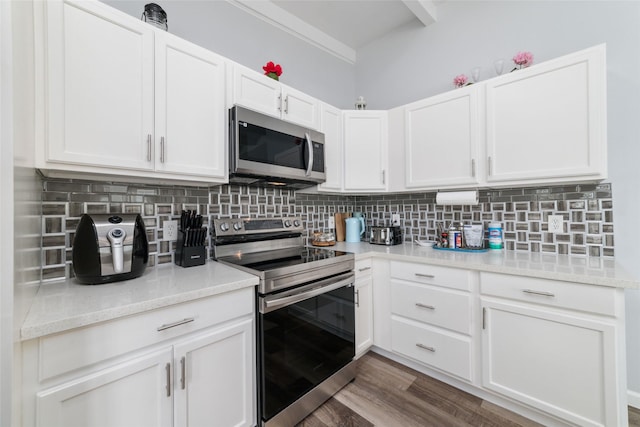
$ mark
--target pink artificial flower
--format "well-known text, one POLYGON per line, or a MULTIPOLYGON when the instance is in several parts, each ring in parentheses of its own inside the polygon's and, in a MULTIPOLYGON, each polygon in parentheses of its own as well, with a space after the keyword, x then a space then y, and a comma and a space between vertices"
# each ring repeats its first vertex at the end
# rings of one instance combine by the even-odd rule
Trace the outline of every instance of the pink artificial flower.
POLYGON ((518 52, 512 59, 514 63, 522 68, 523 68, 527 67, 531 65, 533 61, 533 56, 531 52, 518 52))
POLYGON ((464 86, 467 82, 468 81, 468 77, 466 75, 462 74, 456 76, 453 80, 454 85, 459 88, 460 87, 464 86))

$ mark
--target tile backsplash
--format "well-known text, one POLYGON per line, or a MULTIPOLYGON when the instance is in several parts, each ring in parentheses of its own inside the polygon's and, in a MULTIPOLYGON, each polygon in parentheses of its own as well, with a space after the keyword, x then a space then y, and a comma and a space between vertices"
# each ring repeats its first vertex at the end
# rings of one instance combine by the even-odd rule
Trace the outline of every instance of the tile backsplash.
POLYGON ((399 213, 405 241, 409 242, 416 238, 435 238, 438 222, 458 221, 487 224, 493 220, 503 223, 506 250, 538 252, 603 257, 614 257, 612 189, 610 184, 560 186, 491 190, 480 190, 480 203, 475 206, 440 206, 435 204, 436 192, 427 192, 375 195, 347 195, 305 194, 288 190, 225 185, 211 188, 129 184, 52 179, 44 179, 42 195, 42 279, 46 281, 74 276, 71 265, 71 250, 74 233, 81 213, 140 213, 144 220, 150 247, 150 266, 173 262, 175 243, 163 240, 163 221, 178 218, 182 210, 196 210, 208 219, 209 226, 213 218, 300 216, 308 232, 328 229, 328 219, 338 212, 364 212, 368 226, 390 224, 392 214, 399 213), (552 214, 564 216, 564 232, 555 234, 547 232, 547 217, 552 214))

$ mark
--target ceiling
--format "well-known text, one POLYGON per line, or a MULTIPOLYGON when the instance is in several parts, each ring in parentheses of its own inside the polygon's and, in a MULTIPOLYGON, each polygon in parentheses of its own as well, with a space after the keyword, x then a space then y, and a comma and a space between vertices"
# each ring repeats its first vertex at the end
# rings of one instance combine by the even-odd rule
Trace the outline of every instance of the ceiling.
POLYGON ((399 27, 415 21, 427 26, 436 21, 436 7, 444 0, 235 0, 233 2, 263 19, 353 64, 356 58, 356 50, 370 42, 381 37, 399 27))

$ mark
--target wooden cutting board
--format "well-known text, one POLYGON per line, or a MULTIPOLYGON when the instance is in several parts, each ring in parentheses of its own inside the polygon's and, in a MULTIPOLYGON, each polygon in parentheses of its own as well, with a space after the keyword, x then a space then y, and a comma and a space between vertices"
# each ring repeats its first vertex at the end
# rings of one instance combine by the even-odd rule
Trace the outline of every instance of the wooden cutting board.
POLYGON ((351 213, 336 213, 334 216, 335 221, 336 233, 336 241, 340 242, 345 241, 346 231, 346 226, 345 219, 351 217, 351 213))

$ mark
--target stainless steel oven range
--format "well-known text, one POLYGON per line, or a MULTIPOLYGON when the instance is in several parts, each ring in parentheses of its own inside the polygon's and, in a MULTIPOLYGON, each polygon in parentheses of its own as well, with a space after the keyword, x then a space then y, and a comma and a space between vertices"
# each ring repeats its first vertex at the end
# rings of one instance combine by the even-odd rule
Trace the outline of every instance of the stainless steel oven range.
POLYGON ((304 418, 355 377, 355 361, 354 255, 344 252, 303 246, 302 234, 304 230, 300 217, 261 219, 215 219, 214 259, 259 276, 260 282, 257 288, 257 331, 258 425, 291 427, 304 418))

